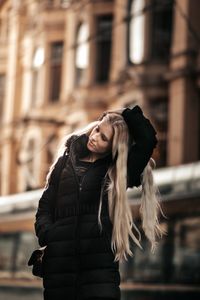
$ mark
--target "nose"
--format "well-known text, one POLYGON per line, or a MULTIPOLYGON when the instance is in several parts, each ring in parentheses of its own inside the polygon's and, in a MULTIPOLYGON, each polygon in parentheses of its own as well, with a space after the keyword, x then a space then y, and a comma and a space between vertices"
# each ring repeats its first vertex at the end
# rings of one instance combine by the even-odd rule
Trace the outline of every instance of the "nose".
POLYGON ((91 142, 95 143, 96 141, 96 139, 94 135, 91 137, 91 142))
POLYGON ((98 138, 98 133, 94 133, 91 137, 91 142, 96 143, 96 142, 98 138))

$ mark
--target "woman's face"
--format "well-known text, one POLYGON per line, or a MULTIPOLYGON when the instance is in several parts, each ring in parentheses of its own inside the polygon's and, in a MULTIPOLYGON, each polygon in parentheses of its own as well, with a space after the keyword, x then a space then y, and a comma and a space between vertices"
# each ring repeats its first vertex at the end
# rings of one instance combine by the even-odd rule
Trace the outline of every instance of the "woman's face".
POLYGON ((87 145, 87 148, 92 152, 98 154, 102 154, 111 151, 112 145, 113 133, 113 129, 111 125, 103 118, 94 128, 90 134, 89 137, 87 145))

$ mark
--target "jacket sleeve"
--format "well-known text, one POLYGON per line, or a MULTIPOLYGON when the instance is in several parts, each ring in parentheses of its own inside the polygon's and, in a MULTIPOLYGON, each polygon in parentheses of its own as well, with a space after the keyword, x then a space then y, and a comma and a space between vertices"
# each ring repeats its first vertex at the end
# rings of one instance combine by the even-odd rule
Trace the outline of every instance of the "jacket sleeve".
POLYGON ((129 187, 131 188, 135 186, 137 187, 141 185, 141 176, 143 171, 152 155, 153 151, 156 146, 158 142, 156 136, 156 132, 154 128, 150 122, 149 119, 145 118, 141 109, 137 104, 133 109, 127 108, 121 113, 124 118, 128 127, 130 136, 134 140, 135 144, 131 143, 129 147, 128 157, 127 164, 127 188, 129 187))
POLYGON ((52 216, 56 199, 57 186, 59 178, 59 170, 61 167, 62 157, 59 157, 59 158, 51 174, 51 175, 48 186, 47 187, 43 192, 41 197, 39 200, 37 211, 35 215, 35 221, 34 226, 36 235, 38 238, 38 242, 40 246, 44 246, 46 245, 46 241, 45 239, 47 231, 51 228, 53 224, 53 220, 52 216))

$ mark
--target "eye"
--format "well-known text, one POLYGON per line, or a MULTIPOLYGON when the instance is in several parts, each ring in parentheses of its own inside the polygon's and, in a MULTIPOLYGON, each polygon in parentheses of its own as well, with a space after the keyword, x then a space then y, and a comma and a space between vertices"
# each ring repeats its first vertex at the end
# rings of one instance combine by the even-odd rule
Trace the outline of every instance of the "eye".
MULTIPOLYGON (((101 134, 101 138, 104 142, 108 142, 106 138, 105 138, 103 134, 101 134)), ((99 126, 97 125, 95 128, 95 129, 98 133, 100 130, 99 126)))
POLYGON ((107 141, 104 136, 102 136, 102 140, 106 142, 107 142, 107 141))

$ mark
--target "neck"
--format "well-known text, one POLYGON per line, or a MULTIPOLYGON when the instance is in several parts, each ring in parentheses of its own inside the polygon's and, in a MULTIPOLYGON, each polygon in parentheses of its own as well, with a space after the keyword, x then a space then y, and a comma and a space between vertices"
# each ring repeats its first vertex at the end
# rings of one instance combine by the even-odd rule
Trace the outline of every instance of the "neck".
POLYGON ((98 159, 105 157, 107 154, 108 153, 104 154, 106 153, 102 154, 98 154, 94 153, 91 152, 88 156, 85 157, 86 159, 92 162, 96 161, 98 159))

